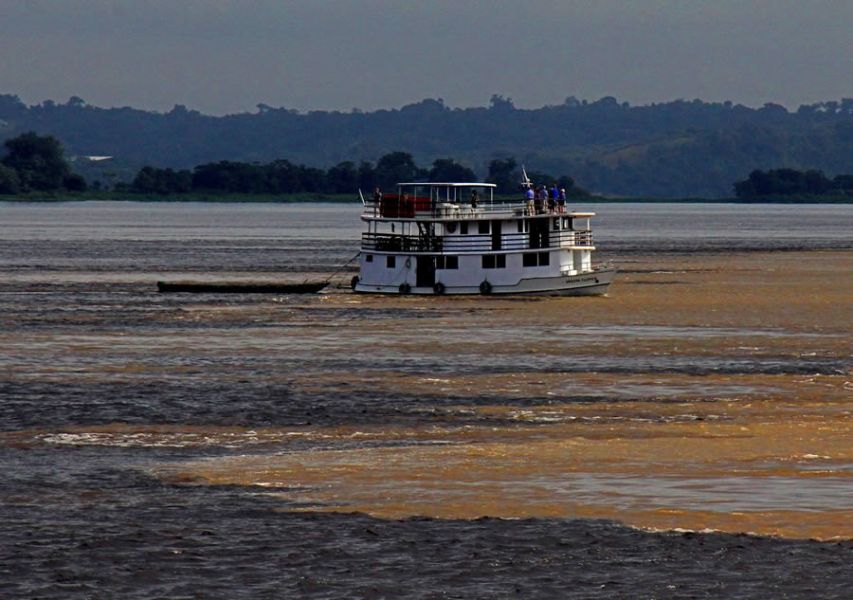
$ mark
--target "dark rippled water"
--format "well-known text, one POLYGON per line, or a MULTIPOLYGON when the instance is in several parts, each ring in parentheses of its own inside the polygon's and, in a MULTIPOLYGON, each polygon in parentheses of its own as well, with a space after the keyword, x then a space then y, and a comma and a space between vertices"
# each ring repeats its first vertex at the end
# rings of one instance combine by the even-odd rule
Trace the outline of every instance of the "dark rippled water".
MULTIPOLYGON (((714 354, 613 353, 623 341, 729 339, 802 338, 804 346, 821 348, 819 333, 716 328, 602 327, 573 323, 571 334, 586 343, 551 354, 547 361, 508 349, 502 354, 468 350, 502 345, 518 330, 497 323, 478 307, 413 303, 391 306, 350 304, 340 290, 330 304, 321 297, 226 295, 157 295, 153 282, 162 279, 298 279, 335 272, 358 251, 359 207, 335 205, 75 203, 0 205, 0 598, 226 598, 719 597, 844 598, 853 583, 851 543, 776 539, 719 533, 643 532, 611 521, 560 519, 375 519, 364 515, 300 512, 300 502, 253 487, 179 484, 159 476, 164 466, 228 456, 289 454, 333 447, 322 435, 288 439, 289 428, 382 427, 514 427, 507 415, 484 415, 458 407, 547 405, 541 390, 505 397, 489 392, 407 390, 405 382, 424 378, 570 374, 669 376, 836 376, 849 371, 849 358, 837 353, 752 351, 726 356, 714 354), (419 337, 403 349, 390 343, 408 329, 419 337), (377 385, 387 374, 407 378, 395 387, 377 385), (444 351, 419 352, 417 344, 448 344, 444 351), (447 319, 463 328, 447 342, 447 319)), ((596 230, 602 257, 618 260, 628 269, 637 256, 723 251, 850 249, 853 213, 849 207, 682 205, 579 206, 600 212, 596 230)), ((560 391, 561 402, 594 403, 613 401, 604 390, 560 391)), ((567 332, 534 328, 521 333, 554 347, 567 332)), ((334 449, 408 442, 354 439, 334 449)), ((740 393, 735 382, 713 388, 715 393, 740 393)))

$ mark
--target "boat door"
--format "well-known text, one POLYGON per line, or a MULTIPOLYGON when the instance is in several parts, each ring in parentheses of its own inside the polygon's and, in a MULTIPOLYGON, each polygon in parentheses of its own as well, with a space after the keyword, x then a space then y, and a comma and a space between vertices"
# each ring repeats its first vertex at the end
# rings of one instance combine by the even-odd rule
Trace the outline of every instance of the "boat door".
POLYGON ((418 256, 416 259, 416 287, 433 287, 435 283, 436 260, 434 256, 418 256))
POLYGON ((502 226, 501 227, 502 222, 499 220, 493 220, 491 224, 491 234, 492 250, 500 250, 502 247, 502 238, 501 234, 502 226))
POLYGON ((549 245, 549 225, 550 219, 542 218, 531 219, 530 223, 529 240, 529 248, 547 248, 549 245))

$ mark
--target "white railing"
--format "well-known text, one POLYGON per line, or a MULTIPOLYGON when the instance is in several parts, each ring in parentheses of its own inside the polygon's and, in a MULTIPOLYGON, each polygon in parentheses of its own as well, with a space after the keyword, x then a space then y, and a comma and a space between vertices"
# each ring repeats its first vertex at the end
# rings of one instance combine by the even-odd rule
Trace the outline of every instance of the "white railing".
POLYGON ((562 230, 560 231, 546 231, 539 233, 506 233, 497 238, 487 235, 426 236, 368 233, 362 233, 362 250, 440 253, 473 253, 532 250, 545 250, 554 248, 593 247, 592 231, 578 231, 562 230))
POLYGON ((487 203, 480 203, 474 208, 470 204, 456 203, 433 203, 409 200, 400 200, 393 198, 379 202, 365 201, 363 216, 368 218, 413 219, 421 218, 428 219, 444 218, 455 219, 475 219, 484 217, 505 216, 509 217, 518 216, 551 215, 571 214, 557 210, 549 211, 546 205, 538 209, 534 204, 522 200, 518 201, 487 203))

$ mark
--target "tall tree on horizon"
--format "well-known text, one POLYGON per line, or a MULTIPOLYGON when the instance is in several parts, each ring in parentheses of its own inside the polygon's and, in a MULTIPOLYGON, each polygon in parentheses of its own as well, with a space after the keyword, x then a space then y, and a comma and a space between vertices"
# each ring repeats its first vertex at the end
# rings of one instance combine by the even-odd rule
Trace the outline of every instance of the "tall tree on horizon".
POLYGON ((377 163, 376 168, 376 177, 380 186, 384 189, 389 189, 393 187, 398 183, 416 181, 426 175, 425 171, 417 167, 411 154, 400 151, 395 151, 381 157, 377 163))
POLYGON ((476 177, 475 173, 470 169, 458 163, 451 158, 439 158, 434 161, 429 173, 429 180, 432 182, 457 182, 474 181, 476 177))
POLYGON ((520 180, 520 175, 517 169, 517 161, 513 158, 508 158, 504 159, 495 159, 489 162, 488 173, 487 182, 496 184, 498 193, 511 193, 517 190, 520 180))
POLYGON ((1 162, 16 173, 21 191, 53 191, 65 188, 80 191, 85 188, 85 184, 79 176, 72 174, 64 156, 63 148, 59 140, 52 136, 40 136, 31 131, 14 138, 6 140, 4 144, 8 152, 1 162))

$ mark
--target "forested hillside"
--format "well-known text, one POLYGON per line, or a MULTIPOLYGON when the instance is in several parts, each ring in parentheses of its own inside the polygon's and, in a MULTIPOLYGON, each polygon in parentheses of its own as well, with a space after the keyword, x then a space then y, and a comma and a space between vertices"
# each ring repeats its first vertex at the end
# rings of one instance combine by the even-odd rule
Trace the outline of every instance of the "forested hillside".
POLYGON ((529 110, 516 108, 510 100, 494 95, 488 108, 449 108, 440 100, 426 100, 394 110, 303 113, 259 104, 257 112, 214 117, 178 106, 166 114, 126 108, 98 108, 76 97, 61 105, 50 101, 27 107, 14 95, 0 95, 0 141, 31 131, 57 136, 70 155, 111 156, 119 177, 133 177, 142 165, 179 169, 222 160, 268 163, 279 159, 326 169, 344 161, 375 161, 394 150, 411 153, 418 164, 431 164, 435 159, 451 157, 485 178, 491 159, 512 158, 532 170, 572 176, 579 186, 597 193, 632 196, 691 197, 733 196, 732 184, 757 169, 788 168, 823 171, 829 176, 853 171, 853 98, 804 106, 793 112, 772 103, 756 109, 733 104, 680 101, 633 107, 609 97, 591 103, 569 98, 561 105, 529 110))

